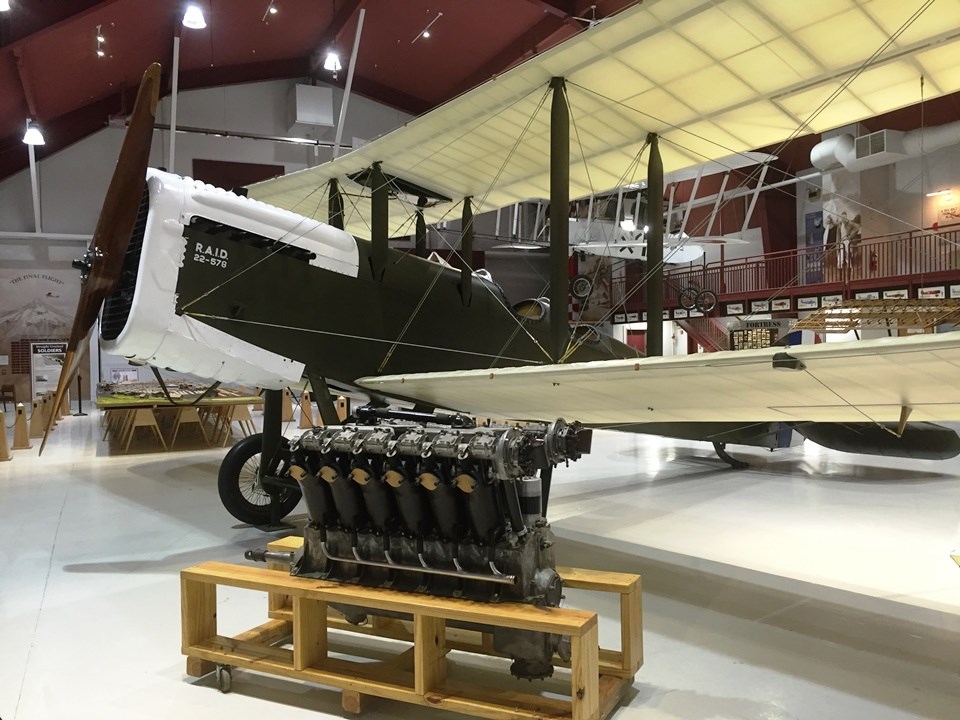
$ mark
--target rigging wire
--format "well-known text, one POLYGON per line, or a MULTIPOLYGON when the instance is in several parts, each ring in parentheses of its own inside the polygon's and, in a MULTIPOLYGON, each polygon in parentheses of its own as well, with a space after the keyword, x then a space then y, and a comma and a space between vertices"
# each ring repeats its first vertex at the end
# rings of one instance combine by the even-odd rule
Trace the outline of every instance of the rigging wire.
MULTIPOLYGON (((399 342, 395 340, 331 331, 250 320, 206 313, 189 312, 184 314, 189 317, 215 320, 273 328, 347 339, 373 343, 390 344, 396 344, 407 347, 456 354, 492 358, 493 354, 426 344, 406 342, 399 342)), ((541 363, 525 358, 508 357, 506 359, 522 364, 536 365, 541 363)))
MULTIPOLYGON (((541 110, 549 94, 549 86, 544 91, 534 111, 530 114, 524 127, 501 164, 496 175, 477 204, 478 209, 484 206, 487 198, 506 168, 533 122, 541 110)), ((544 354, 546 358, 550 360, 550 355, 529 331, 523 326, 522 322, 493 290, 484 283, 484 286, 531 340, 544 354)), ((404 336, 416 317, 440 276, 440 271, 428 287, 408 319, 397 339, 399 341, 404 336)), ((441 239, 455 254, 472 275, 474 271, 471 265, 472 259, 463 258, 458 249, 452 247, 443 236, 438 234, 441 239)), ((396 348, 392 346, 386 354, 380 366, 379 371, 383 370, 396 348)), ((447 216, 454 209, 462 205, 462 201, 448 209, 443 217, 447 216)), ((407 201, 399 194, 398 199, 403 206, 407 201)), ((461 248, 463 233, 465 229, 461 227, 461 248)), ((524 96, 529 97, 532 92, 524 96)))
MULTIPOLYGON (((234 274, 202 294, 183 304, 182 310, 185 311, 194 304, 216 292, 232 281, 243 275, 258 265, 284 250, 298 240, 305 236, 309 230, 304 230, 292 238, 291 242, 286 242, 287 237, 293 234, 303 224, 309 222, 316 223, 311 230, 325 223, 306 216, 301 216, 301 218, 291 229, 286 231, 276 240, 271 239, 277 246, 266 255, 244 267, 234 274)), ((314 212, 316 212, 325 195, 327 186, 325 185, 314 189, 307 197, 323 187, 324 191, 318 201, 314 212)), ((299 205, 307 199, 305 198, 297 204, 299 205)))
MULTIPOLYGON (((583 162, 591 197, 596 196, 596 190, 591 177, 585 151, 578 126, 566 83, 564 83, 563 90, 570 119, 574 129, 574 133, 580 153, 580 157, 583 162)), ((582 312, 580 312, 570 334, 567 345, 560 359, 562 361, 573 354, 584 342, 586 335, 574 344, 577 333, 582 324, 582 312)), ((619 186, 623 185, 628 176, 633 181, 643 153, 649 147, 649 142, 645 140, 626 169, 618 179, 619 186)), ((590 286, 595 288, 603 263, 597 261, 590 286)), ((610 247, 610 237, 606 236, 603 241, 608 251, 610 247)), ((615 233, 619 217, 615 217, 613 231, 615 233)), ((636 202, 639 204, 640 194, 638 190, 636 202)))
MULTIPOLYGON (((510 336, 511 340, 521 328, 538 349, 540 349, 548 360, 550 359, 549 353, 542 346, 539 342, 523 325, 522 321, 516 315, 505 303, 502 297, 484 282, 482 285, 517 324, 514 333, 510 336)), ((398 341, 403 337, 442 273, 442 265, 430 286, 429 286, 398 337, 398 341)), ((469 262, 460 253, 458 249, 453 247, 447 239, 431 225, 427 227, 434 232, 440 239, 460 260, 473 275, 474 271, 469 262)), ((381 372, 393 352, 393 348, 391 348, 380 367, 381 372)), ((457 207, 462 206, 462 201, 451 207, 444 216, 448 215, 457 207)), ((460 229, 461 243, 464 230, 460 229)), ((400 199, 401 205, 406 201, 400 199)), ((495 359, 492 364, 496 363, 495 359)))

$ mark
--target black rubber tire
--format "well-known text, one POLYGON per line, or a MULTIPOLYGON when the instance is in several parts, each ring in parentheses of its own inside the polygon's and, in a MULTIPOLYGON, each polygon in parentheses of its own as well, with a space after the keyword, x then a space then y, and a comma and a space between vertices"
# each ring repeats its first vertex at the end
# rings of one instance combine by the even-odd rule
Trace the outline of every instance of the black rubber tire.
POLYGON ((717 296, 713 291, 705 290, 699 293, 696 298, 696 308, 703 313, 708 313, 716 307, 717 303, 717 296))
MULTIPOLYGON (((256 478, 262 446, 262 434, 258 433, 241 440, 234 445, 227 454, 221 464, 218 476, 218 490, 221 501, 226 510, 236 519, 251 525, 264 525, 270 523, 270 495, 259 487, 256 478)), ((279 519, 289 514, 298 505, 302 494, 298 489, 285 488, 280 490, 280 506, 279 519)))
POLYGON ((679 304, 685 309, 690 310, 695 308, 698 295, 698 291, 694 288, 690 287, 686 287, 681 290, 679 294, 679 304))

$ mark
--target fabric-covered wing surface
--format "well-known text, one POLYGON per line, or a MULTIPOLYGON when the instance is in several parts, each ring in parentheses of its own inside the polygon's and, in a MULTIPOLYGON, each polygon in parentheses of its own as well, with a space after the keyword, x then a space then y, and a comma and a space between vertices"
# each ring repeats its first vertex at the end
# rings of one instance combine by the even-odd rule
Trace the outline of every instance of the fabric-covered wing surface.
MULTIPOLYGON (((630 167, 648 131, 658 133, 666 173, 781 141, 795 133, 820 132, 919 101, 919 76, 924 75, 926 99, 960 90, 955 60, 960 54, 960 1, 939 2, 912 19, 927 3, 922 0, 837 0, 833 2, 770 2, 758 0, 646 0, 335 161, 251 186, 249 196, 318 219, 326 219, 325 183, 382 161, 383 170, 456 199, 472 195, 475 213, 549 195, 549 101, 542 104, 551 76, 566 77, 571 111, 571 198, 612 189, 646 176, 645 163, 630 167), (879 51, 869 68, 857 74, 867 59, 879 51)), ((369 201, 347 204, 346 230, 369 237, 369 201)), ((412 204, 391 203, 390 236, 413 234, 412 204)), ((457 201, 426 210, 427 223, 460 218, 457 201)), ((359 192, 358 185, 345 181, 346 192, 359 192)))
POLYGON ((942 334, 842 343, 629 360, 447 373, 431 373, 365 378, 359 382, 367 388, 385 394, 412 398, 441 407, 496 417, 547 420, 563 415, 588 423, 606 424, 671 421, 757 421, 898 422, 903 405, 911 408, 910 421, 960 421, 960 331, 942 334), (806 366, 799 370, 773 369, 773 356, 785 352, 806 366))

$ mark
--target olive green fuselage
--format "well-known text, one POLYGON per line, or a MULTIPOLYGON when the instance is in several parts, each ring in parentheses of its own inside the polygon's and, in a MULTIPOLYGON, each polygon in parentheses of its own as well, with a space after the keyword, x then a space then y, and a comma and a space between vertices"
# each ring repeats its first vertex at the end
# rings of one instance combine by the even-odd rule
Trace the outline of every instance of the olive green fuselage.
MULTIPOLYGON (((200 242, 215 253, 222 248, 231 259, 228 268, 198 261, 187 251, 177 284, 177 309, 227 333, 266 350, 303 363, 307 371, 341 383, 351 383, 363 376, 549 363, 549 317, 536 320, 519 318, 497 284, 473 275, 472 297, 467 305, 461 299, 459 270, 391 249, 382 280, 374 280, 370 259, 371 243, 359 239, 359 273, 354 277, 311 265, 306 254, 265 241, 258 244, 227 230, 213 231, 195 224, 185 230, 189 248, 200 242)), ((610 359, 638 355, 634 349, 611 338, 590 333, 591 339, 577 345, 566 362, 610 359)))

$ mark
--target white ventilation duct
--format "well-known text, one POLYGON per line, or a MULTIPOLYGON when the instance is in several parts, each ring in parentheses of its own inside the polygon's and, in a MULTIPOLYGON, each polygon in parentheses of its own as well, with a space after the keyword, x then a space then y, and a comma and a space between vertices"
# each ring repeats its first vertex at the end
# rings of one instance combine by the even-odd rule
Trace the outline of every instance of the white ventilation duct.
POLYGON ((925 153, 960 143, 960 121, 942 125, 918 129, 906 132, 885 129, 855 138, 847 133, 826 139, 811 149, 811 161, 814 167, 824 171, 842 167, 851 172, 857 172, 894 163, 907 158, 920 156, 921 150, 925 153))

